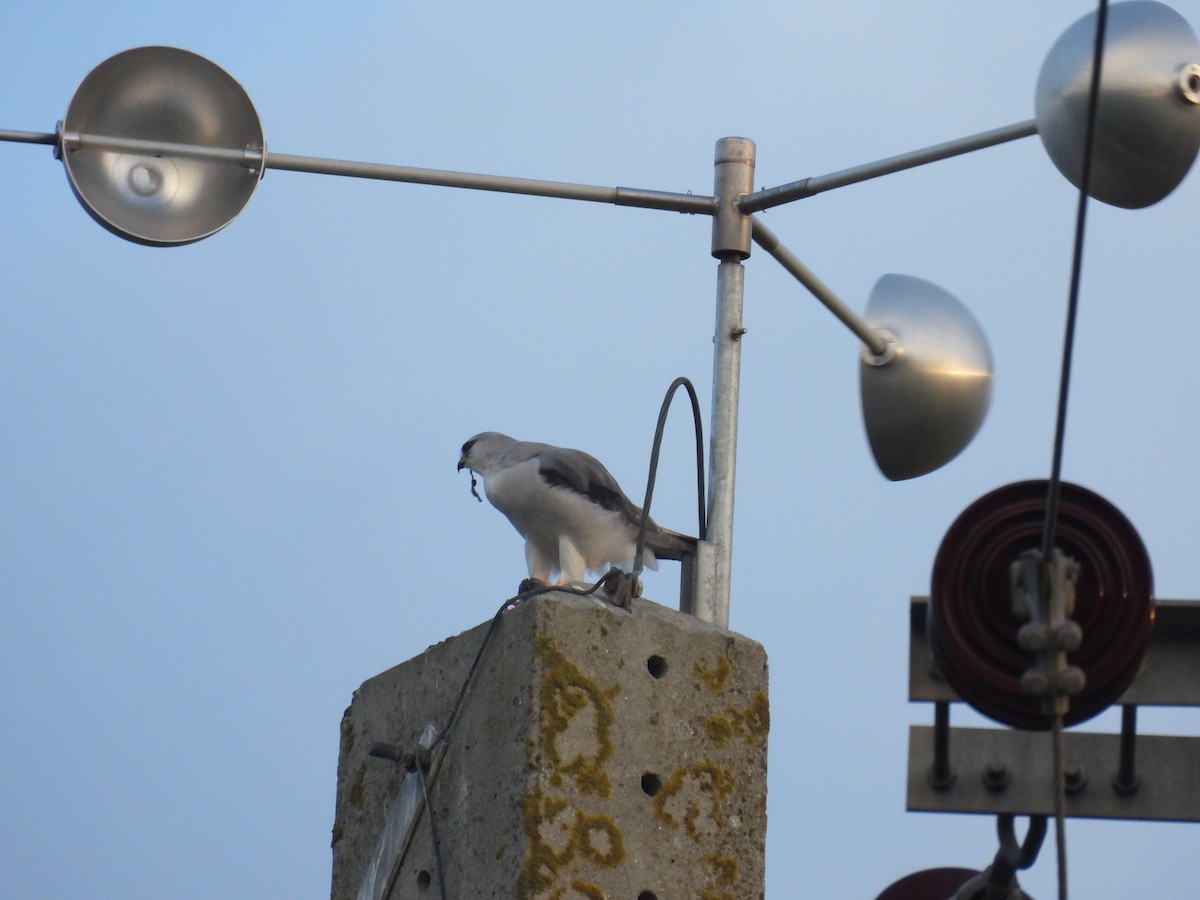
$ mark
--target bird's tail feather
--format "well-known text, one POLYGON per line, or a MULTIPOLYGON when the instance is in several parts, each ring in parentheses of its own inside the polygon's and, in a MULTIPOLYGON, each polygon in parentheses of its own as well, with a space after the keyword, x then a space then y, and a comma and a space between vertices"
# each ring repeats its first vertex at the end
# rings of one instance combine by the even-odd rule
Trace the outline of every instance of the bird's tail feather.
POLYGON ((659 528, 652 532, 648 529, 645 541, 646 548, 652 551, 658 559, 682 560, 685 556, 696 556, 698 539, 684 534, 665 529, 659 528))

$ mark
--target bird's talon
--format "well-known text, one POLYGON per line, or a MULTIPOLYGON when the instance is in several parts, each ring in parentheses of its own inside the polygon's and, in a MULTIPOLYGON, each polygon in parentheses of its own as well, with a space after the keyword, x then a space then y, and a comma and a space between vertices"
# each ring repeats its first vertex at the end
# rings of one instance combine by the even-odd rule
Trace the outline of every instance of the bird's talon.
POLYGON ((548 583, 535 577, 528 577, 521 581, 518 588, 518 596, 520 596, 549 587, 548 583))

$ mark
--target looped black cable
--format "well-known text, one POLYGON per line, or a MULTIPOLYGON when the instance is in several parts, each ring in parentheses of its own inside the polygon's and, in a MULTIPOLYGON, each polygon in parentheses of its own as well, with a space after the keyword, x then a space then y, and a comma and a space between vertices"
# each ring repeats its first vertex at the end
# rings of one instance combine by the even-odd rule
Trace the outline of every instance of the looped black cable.
POLYGON ((657 474, 657 470, 667 415, 676 391, 681 387, 686 388, 690 399, 694 425, 697 481, 698 533, 699 540, 707 540, 705 471, 702 416, 696 391, 689 379, 681 376, 675 379, 667 391, 659 411, 653 443, 645 498, 640 519, 632 577, 635 583, 643 568, 645 537, 657 474))
POLYGON ((1022 842, 1018 842, 1015 831, 1015 815, 1006 813, 997 816, 997 830, 1000 846, 991 865, 961 885, 954 896, 954 900, 987 900, 1013 897, 1017 892, 1017 872, 1031 867, 1036 860, 1047 831, 1047 817, 1043 815, 1030 816, 1025 838, 1022 842))

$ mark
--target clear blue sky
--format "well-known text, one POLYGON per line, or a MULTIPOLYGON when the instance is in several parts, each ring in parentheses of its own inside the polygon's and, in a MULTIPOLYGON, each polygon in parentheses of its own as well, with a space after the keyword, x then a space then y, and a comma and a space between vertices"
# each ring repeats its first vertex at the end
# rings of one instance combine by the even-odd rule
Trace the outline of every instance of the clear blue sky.
MULTIPOLYGON (((112 237, 82 212, 49 148, 0 143, 0 419, 0 880, 10 897, 313 898, 327 897, 340 714, 362 680, 486 619, 525 574, 520 540, 498 513, 475 502, 454 467, 461 442, 484 429, 591 450, 639 497, 661 394, 677 374, 692 377, 708 410, 715 278, 707 217, 270 171, 244 212, 222 233, 186 248, 148 249, 112 237)), ((759 186, 781 184, 1032 118, 1034 85, 1046 50, 1092 4, 1059 2, 474 4, 344 3, 338 6, 128 3, 20 4, 6 14, 0 73, 0 128, 51 132, 83 75, 109 55, 143 43, 182 46, 213 59, 247 87, 274 151, 600 184, 711 194, 713 143, 730 134, 757 141, 759 186)), ((938 542, 961 508, 996 486, 1048 474, 1076 195, 1034 138, 797 202, 765 214, 765 222, 851 306, 861 309, 877 277, 894 271, 936 281, 971 307, 990 339, 998 373, 990 417, 965 455, 931 477, 893 485, 873 467, 858 414, 856 341, 764 253, 748 261, 731 627, 766 644, 771 663, 768 897, 870 898, 904 873, 937 865, 985 867, 996 849, 992 819, 905 813, 907 726, 933 715, 906 702, 908 596, 926 593, 938 542)), ((1092 206, 1064 474, 1116 502, 1150 548, 1159 597, 1196 597, 1200 470, 1196 465, 1196 214, 1200 185, 1194 172, 1170 198, 1142 212, 1092 206)), ((1195 826, 1070 822, 1073 897, 1180 896, 1194 885, 1195 826)), ((665 525, 694 528, 689 425, 681 405, 671 421, 654 513, 665 525)), ((1039 899, 1055 895, 1050 843, 1022 884, 1039 899)), ((1195 716, 1145 711, 1144 730, 1197 735, 1195 716)), ((673 605, 677 572, 647 576, 646 595, 673 605)), ((1200 25, 1200 0, 1174 0, 1176 10, 1200 25)), ((1087 727, 1114 729, 1111 713, 1087 727)))

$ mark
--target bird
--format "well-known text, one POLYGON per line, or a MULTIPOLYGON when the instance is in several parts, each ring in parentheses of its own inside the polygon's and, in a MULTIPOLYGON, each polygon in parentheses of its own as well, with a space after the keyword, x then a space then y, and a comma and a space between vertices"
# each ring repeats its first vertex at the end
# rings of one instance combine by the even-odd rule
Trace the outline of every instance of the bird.
MULTIPOLYGON (((558 574, 557 586, 583 583, 587 570, 602 575, 611 565, 628 570, 633 566, 642 510, 627 497, 613 476, 596 458, 582 451, 535 442, 520 441, 499 432, 481 432, 463 443, 457 469, 467 469, 483 478, 486 497, 505 516, 524 539, 529 578, 549 585, 552 574, 558 574)), ((681 560, 685 554, 695 553, 696 539, 661 527, 647 518, 642 561, 647 568, 657 569, 657 559, 681 560)))

